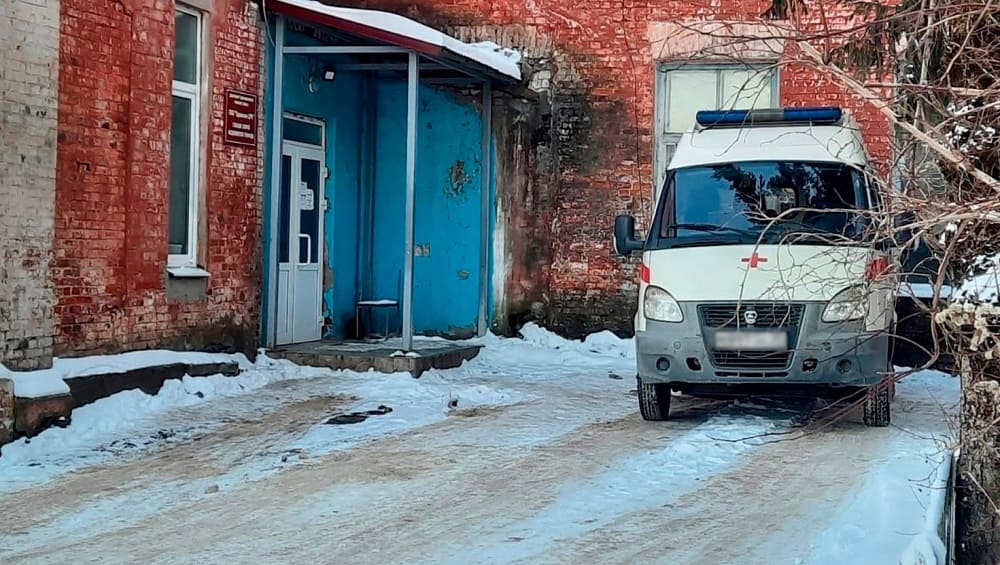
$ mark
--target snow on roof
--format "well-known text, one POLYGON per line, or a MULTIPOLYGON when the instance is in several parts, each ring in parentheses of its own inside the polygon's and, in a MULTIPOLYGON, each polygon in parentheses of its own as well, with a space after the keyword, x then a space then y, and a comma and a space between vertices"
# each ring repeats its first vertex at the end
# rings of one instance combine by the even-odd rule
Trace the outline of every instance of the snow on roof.
POLYGON ((385 32, 445 50, 460 55, 516 80, 522 79, 519 64, 520 54, 515 51, 503 48, 490 42, 473 44, 464 43, 435 29, 400 15, 387 12, 331 6, 315 0, 278 0, 278 4, 282 4, 302 10, 358 25, 372 30, 385 32))

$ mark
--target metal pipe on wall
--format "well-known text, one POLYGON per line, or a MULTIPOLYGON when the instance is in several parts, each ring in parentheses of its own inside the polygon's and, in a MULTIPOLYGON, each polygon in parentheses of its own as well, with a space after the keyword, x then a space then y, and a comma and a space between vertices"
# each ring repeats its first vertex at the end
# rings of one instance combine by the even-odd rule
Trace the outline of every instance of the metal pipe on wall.
POLYGON ((413 294, 415 198, 415 177, 419 67, 418 54, 412 51, 409 53, 408 68, 407 95, 406 156, 406 192, 405 215, 405 249, 404 266, 402 347, 404 351, 412 351, 413 339, 413 294))
POLYGON ((489 265, 489 257, 491 234, 491 210, 492 162, 492 90, 490 82, 484 82, 482 94, 482 153, 481 176, 481 216, 480 220, 481 230, 479 287, 479 307, 477 325, 477 333, 480 338, 486 334, 488 327, 487 313, 488 314, 489 265))
POLYGON ((265 306, 268 313, 268 325, 264 331, 266 347, 274 347, 276 341, 278 304, 277 295, 278 247, 279 223, 276 218, 280 212, 280 196, 283 129, 283 79, 285 22, 283 17, 277 16, 275 22, 274 71, 272 106, 271 186, 270 195, 271 209, 279 211, 272 214, 268 232, 268 261, 267 265, 268 279, 267 298, 265 306))

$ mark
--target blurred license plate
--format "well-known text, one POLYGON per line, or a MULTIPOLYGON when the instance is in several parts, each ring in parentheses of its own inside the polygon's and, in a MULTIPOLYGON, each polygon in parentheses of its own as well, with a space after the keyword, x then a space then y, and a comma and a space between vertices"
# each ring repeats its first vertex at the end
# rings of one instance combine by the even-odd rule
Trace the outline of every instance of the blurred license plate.
POLYGON ((787 334, 783 332, 766 332, 762 331, 734 332, 716 332, 715 337, 715 348, 722 350, 782 350, 787 349, 787 334))

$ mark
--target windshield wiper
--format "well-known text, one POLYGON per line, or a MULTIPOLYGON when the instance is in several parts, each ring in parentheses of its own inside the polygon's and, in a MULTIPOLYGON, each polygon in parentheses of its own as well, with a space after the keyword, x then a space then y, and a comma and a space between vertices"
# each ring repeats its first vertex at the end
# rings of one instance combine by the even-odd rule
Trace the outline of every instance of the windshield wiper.
POLYGON ((836 226, 840 229, 829 229, 819 226, 807 224, 796 220, 782 219, 774 224, 775 232, 782 236, 800 236, 805 237, 812 236, 821 237, 825 236, 840 237, 844 237, 850 239, 857 239, 864 234, 864 229, 859 232, 850 223, 840 226, 836 226))
POLYGON ((683 223, 670 226, 676 229, 680 229, 693 231, 712 232, 730 232, 751 237, 756 239, 758 234, 750 230, 721 225, 702 223, 683 223))

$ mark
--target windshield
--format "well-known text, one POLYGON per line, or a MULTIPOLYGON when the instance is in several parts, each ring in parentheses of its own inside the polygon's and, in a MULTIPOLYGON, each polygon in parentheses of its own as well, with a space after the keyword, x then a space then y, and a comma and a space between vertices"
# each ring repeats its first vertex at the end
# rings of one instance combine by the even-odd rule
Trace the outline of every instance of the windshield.
POLYGON ((845 164, 800 162, 743 162, 681 168, 671 172, 660 205, 657 220, 657 235, 669 248, 682 242, 714 244, 724 243, 783 242, 793 243, 789 235, 806 236, 798 239, 804 243, 816 243, 816 236, 839 235, 858 240, 863 234, 863 216, 854 210, 867 208, 865 185, 861 172, 845 164))

